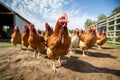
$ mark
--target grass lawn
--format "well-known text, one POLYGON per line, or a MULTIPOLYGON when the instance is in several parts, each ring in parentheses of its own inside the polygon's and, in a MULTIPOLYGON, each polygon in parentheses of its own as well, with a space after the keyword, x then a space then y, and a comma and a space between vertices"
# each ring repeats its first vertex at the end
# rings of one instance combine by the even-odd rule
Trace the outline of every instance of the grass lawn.
MULTIPOLYGON (((13 47, 13 45, 9 42, 0 42, 0 48, 4 48, 13 47)), ((105 43, 104 46, 112 48, 120 49, 120 45, 116 45, 108 43, 105 43)))
POLYGON ((9 42, 0 42, 0 48, 6 48, 14 46, 9 42))
POLYGON ((120 45, 117 45, 109 43, 105 43, 104 45, 108 47, 119 49, 120 49, 120 45))

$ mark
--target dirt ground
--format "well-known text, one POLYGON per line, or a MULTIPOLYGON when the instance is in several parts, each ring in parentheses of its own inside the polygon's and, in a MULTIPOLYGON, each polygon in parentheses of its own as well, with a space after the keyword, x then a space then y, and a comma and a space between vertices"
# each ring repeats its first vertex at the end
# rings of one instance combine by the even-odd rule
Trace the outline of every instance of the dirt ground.
POLYGON ((78 48, 75 53, 70 56, 69 55, 62 57, 62 66, 59 66, 57 61, 56 60, 57 70, 58 68, 57 73, 53 73, 52 70, 52 62, 50 59, 49 60, 45 54, 42 55, 40 59, 39 59, 32 57, 33 52, 31 51, 30 50, 28 54, 26 51, 27 50, 22 50, 18 47, 14 48, 13 47, 9 48, 0 48, 0 80, 120 80, 120 50, 116 49, 106 48, 108 47, 103 47, 103 49, 99 50, 95 48, 89 50, 89 56, 85 57, 82 56, 82 52, 78 48))

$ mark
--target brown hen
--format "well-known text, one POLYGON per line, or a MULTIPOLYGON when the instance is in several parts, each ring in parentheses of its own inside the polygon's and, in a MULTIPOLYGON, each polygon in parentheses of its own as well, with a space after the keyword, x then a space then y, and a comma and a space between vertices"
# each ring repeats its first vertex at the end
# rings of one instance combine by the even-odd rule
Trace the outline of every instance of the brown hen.
MULTIPOLYGON (((45 46, 44 42, 44 38, 43 37, 38 35, 36 31, 36 29, 35 29, 33 24, 30 24, 30 31, 28 41, 29 45, 34 51, 33 57, 35 57, 37 52, 40 51, 44 50, 45 46)), ((40 55, 38 52, 38 57, 39 59, 40 55)))
POLYGON ((50 37, 47 42, 48 47, 47 50, 47 54, 50 59, 53 60, 53 71, 56 72, 55 60, 56 58, 57 57, 66 55, 68 53, 71 42, 71 38, 69 37, 67 25, 68 21, 68 18, 66 14, 64 13, 57 21, 55 27, 55 31, 54 32, 50 37))
POLYGON ((25 26, 24 24, 24 32, 22 34, 21 41, 23 42, 21 42, 23 46, 25 46, 27 48, 27 52, 28 52, 28 48, 29 44, 28 41, 29 33, 29 29, 26 24, 25 26))
POLYGON ((17 44, 21 44, 21 34, 17 25, 14 27, 14 30, 11 36, 11 43, 16 46, 17 44))

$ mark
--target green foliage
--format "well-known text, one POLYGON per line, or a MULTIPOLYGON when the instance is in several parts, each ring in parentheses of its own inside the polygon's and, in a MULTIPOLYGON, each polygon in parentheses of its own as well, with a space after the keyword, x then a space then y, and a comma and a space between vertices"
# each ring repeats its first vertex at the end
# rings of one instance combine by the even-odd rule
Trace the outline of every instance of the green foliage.
POLYGON ((113 11, 112 9, 112 14, 110 15, 113 15, 119 12, 120 12, 120 6, 116 7, 113 11))
POLYGON ((117 28, 117 30, 120 30, 120 25, 118 25, 117 28))
POLYGON ((120 23, 120 19, 117 19, 117 23, 120 23))
POLYGON ((115 40, 118 42, 120 42, 120 36, 117 36, 119 37, 115 40))
POLYGON ((95 23, 95 21, 90 20, 92 19, 87 19, 85 23, 85 27, 86 29, 91 25, 95 23))
POLYGON ((69 30, 70 35, 73 31, 74 30, 69 30))
POLYGON ((106 17, 106 15, 102 14, 101 13, 98 17, 98 21, 101 20, 105 19, 106 17))
POLYGON ((114 27, 112 26, 108 28, 110 30, 114 30, 114 27))

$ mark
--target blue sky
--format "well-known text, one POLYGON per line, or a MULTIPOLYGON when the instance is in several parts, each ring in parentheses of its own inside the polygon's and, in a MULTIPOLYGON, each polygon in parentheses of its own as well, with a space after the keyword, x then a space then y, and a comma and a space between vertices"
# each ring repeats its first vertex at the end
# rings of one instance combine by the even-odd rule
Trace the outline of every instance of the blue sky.
POLYGON ((41 30, 45 30, 45 22, 47 22, 54 28, 56 21, 60 16, 64 12, 68 14, 69 22, 68 27, 69 29, 82 28, 84 29, 84 24, 86 20, 86 19, 97 20, 98 15, 102 13, 108 16, 110 15, 112 10, 118 6, 120 5, 120 0, 0 0, 1 1, 18 13, 25 18, 35 25, 36 28, 41 30))

